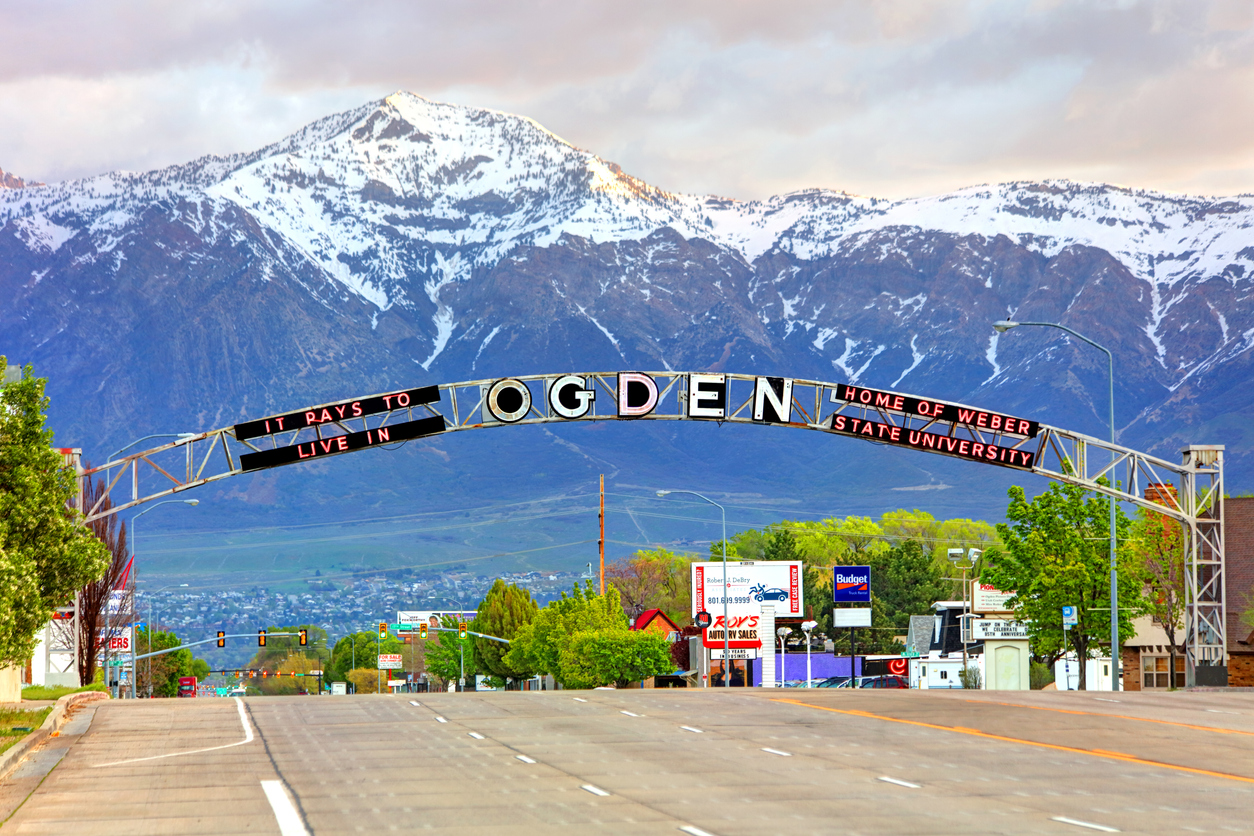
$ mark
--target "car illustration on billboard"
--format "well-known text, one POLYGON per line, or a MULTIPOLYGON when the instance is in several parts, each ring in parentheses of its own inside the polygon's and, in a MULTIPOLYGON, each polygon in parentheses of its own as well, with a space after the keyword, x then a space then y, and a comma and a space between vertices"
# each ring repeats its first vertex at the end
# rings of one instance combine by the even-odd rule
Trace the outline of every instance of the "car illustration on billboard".
POLYGON ((764 584, 760 583, 750 588, 750 593, 753 597, 755 601, 763 602, 764 601, 788 601, 789 595, 785 590, 777 588, 765 588, 764 584))

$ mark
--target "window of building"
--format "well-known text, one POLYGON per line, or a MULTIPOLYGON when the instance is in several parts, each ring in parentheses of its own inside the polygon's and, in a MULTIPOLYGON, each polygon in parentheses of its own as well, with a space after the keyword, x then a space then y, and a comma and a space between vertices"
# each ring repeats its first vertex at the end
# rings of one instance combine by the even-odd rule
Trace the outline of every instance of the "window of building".
MULTIPOLYGON (((1170 687, 1169 676, 1169 656, 1141 656, 1143 684, 1144 689, 1159 688, 1165 689, 1170 687)), ((1176 659, 1175 683, 1177 688, 1183 688, 1185 684, 1184 661, 1183 654, 1179 654, 1176 659)))

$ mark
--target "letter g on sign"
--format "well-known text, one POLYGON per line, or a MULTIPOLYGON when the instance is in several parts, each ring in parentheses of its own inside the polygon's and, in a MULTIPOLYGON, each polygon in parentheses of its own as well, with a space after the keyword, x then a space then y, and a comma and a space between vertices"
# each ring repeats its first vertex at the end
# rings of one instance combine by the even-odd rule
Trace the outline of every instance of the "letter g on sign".
POLYGON ((488 391, 486 402, 492 416, 503 423, 517 422, 526 416, 531 407, 531 393, 525 384, 515 379, 501 379, 492 384, 488 391))
POLYGON ((595 398, 595 392, 587 389, 585 379, 577 375, 564 375, 553 382, 549 390, 548 399, 552 412, 566 419, 577 419, 587 415, 595 398))

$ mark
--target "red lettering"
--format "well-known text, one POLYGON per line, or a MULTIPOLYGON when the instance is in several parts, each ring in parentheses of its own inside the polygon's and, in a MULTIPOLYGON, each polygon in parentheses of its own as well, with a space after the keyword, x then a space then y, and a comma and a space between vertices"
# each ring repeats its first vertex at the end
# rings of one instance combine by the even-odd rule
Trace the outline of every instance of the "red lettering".
POLYGON ((1002 422, 1001 416, 997 415, 993 415, 991 418, 991 423, 990 425, 992 429, 996 430, 1001 428, 1002 422))
POLYGON ((280 430, 284 429, 283 428, 283 417, 280 417, 276 419, 280 430))
POLYGON ((904 409, 904 398, 899 395, 894 398, 891 408, 895 410, 900 411, 904 409))
POLYGON ((872 393, 868 390, 862 390, 858 396, 858 400, 864 404, 869 404, 872 397, 872 393))
POLYGON ((880 392, 875 394, 875 405, 878 407, 888 407, 890 399, 887 393, 880 392))
POLYGON ((935 448, 940 437, 932 433, 921 433, 923 440, 923 446, 928 449, 935 448))
POLYGON ((304 445, 297 445, 298 454, 299 458, 311 457, 316 455, 316 451, 312 443, 309 446, 309 451, 306 455, 304 448, 304 445))
POLYGON ((970 444, 968 440, 962 439, 958 444, 958 452, 962 455, 968 455, 969 451, 970 444))
POLYGON ((362 415, 363 411, 360 402, 353 402, 352 407, 353 412, 352 413, 354 417, 358 417, 362 415))
POLYGON ((338 449, 341 451, 347 451, 348 449, 347 436, 339 436, 336 440, 338 444, 338 449))
POLYGON ((962 423, 971 423, 975 415, 975 411, 962 409, 958 409, 959 419, 962 423))
POLYGON ((320 422, 330 422, 334 420, 332 415, 329 410, 324 408, 321 416, 319 419, 320 422))
POLYGON ((971 455, 978 458, 982 455, 985 445, 981 443, 976 443, 971 445, 971 455))
POLYGON ((844 393, 841 397, 846 400, 855 400, 857 396, 857 389, 851 386, 844 385, 844 393))
POLYGON ((388 409, 391 409, 391 401, 392 395, 384 395, 382 397, 384 401, 385 405, 388 409))
POLYGON ((988 445, 986 449, 985 458, 991 461, 996 461, 999 450, 1000 449, 993 445, 988 445))
POLYGON ((390 434, 388 428, 383 427, 376 430, 377 437, 378 442, 390 441, 390 434))
POLYGON ((342 418, 344 417, 344 412, 347 406, 341 405, 334 407, 339 417, 342 418))
POLYGON ((265 422, 266 432, 269 433, 271 432, 270 427, 270 423, 268 419, 265 422))
POLYGON ((978 414, 976 422, 978 426, 983 427, 987 426, 987 421, 988 417, 989 417, 987 413, 982 412, 978 414))
POLYGON ((406 393, 400 393, 397 397, 398 404, 402 407, 407 407, 410 403, 410 396, 406 393))
POLYGON ((863 429, 861 430, 861 434, 873 435, 872 423, 867 421, 862 421, 863 429))
POLYGON ((329 453, 331 449, 332 440, 321 440, 317 443, 322 447, 324 453, 329 453))
POLYGON ((1020 428, 1019 433, 1024 435, 1028 435, 1030 430, 1029 422, 1025 420, 1020 420, 1018 423, 1020 428))
POLYGON ((900 441, 901 428, 896 426, 895 426, 890 429, 890 434, 891 438, 895 443, 900 441))
POLYGON ((915 430, 910 430, 908 437, 908 443, 912 446, 919 446, 921 433, 915 430))
POLYGON ((838 415, 834 417, 833 424, 833 428, 839 431, 844 431, 846 428, 846 418, 842 415, 838 415))
POLYGON ((312 425, 318 422, 314 412, 308 410, 305 414, 305 418, 307 425, 312 425))

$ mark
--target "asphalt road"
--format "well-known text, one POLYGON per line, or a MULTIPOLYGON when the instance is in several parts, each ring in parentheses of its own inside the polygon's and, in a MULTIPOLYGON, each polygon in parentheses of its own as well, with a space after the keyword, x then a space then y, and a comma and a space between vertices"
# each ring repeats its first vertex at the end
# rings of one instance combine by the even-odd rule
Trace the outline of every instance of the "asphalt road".
POLYGON ((1103 694, 1040 692, 733 691, 667 690, 174 700, 105 703, 30 758, 0 789, 4 833, 180 834, 503 833, 829 834, 834 833, 1165 833, 1254 831, 1254 692, 1103 694))

